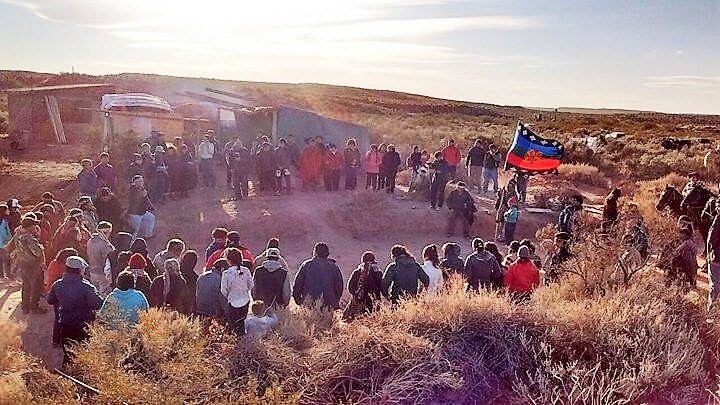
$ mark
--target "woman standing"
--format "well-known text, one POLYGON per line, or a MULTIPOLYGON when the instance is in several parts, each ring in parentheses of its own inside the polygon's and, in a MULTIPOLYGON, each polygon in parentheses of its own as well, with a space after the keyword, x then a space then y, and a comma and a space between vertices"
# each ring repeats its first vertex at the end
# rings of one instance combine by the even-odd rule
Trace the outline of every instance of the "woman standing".
POLYGON ((442 272, 438 266, 440 261, 437 247, 434 243, 425 247, 422 252, 424 261, 422 268, 429 279, 429 283, 427 289, 428 293, 433 294, 437 294, 443 286, 444 281, 442 272))
POLYGON ((149 302, 152 307, 161 308, 169 307, 182 314, 190 314, 191 307, 187 297, 187 283, 180 273, 180 262, 176 259, 167 259, 164 263, 164 273, 155 278, 152 282, 149 302))
POLYGON ((370 251, 365 251, 362 256, 361 263, 351 274, 348 284, 348 289, 352 297, 350 302, 343 312, 343 320, 349 322, 353 320, 358 316, 362 314, 369 314, 374 310, 373 301, 381 299, 381 283, 382 275, 378 267, 374 253, 370 251))
POLYGON ((378 151, 380 159, 378 174, 378 189, 381 190, 386 188, 387 184, 386 172, 387 170, 384 160, 386 155, 388 151, 388 145, 382 142, 378 147, 378 151))
POLYGON ((347 140, 346 147, 344 151, 343 158, 345 166, 345 190, 355 190, 357 186, 357 177, 360 166, 360 153, 357 147, 357 143, 355 139, 352 138, 347 140))
POLYGON ((366 174, 366 190, 372 188, 372 190, 378 190, 378 179, 380 167, 381 160, 382 156, 378 150, 378 145, 372 144, 369 151, 365 154, 364 161, 365 168, 366 174))

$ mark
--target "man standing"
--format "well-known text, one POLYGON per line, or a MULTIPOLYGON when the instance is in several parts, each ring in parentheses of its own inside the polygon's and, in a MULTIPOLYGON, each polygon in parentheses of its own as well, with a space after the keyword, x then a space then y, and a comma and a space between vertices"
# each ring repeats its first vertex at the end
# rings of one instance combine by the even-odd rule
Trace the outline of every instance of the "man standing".
POLYGON ((295 279, 293 289, 293 296, 297 305, 312 305, 319 301, 323 308, 332 310, 340 308, 339 304, 344 288, 342 273, 334 260, 329 259, 329 247, 324 242, 319 242, 314 246, 313 257, 305 261, 300 267, 295 279))
POLYGON ((98 177, 92 166, 93 162, 89 159, 83 159, 81 162, 82 169, 77 177, 77 183, 80 196, 87 196, 94 197, 98 187, 98 177))
POLYGON ((249 188, 249 181, 252 164, 250 152, 239 140, 233 146, 231 151, 230 160, 234 193, 235 200, 240 200, 244 198, 248 198, 249 188))
POLYGON ((278 167, 275 156, 275 151, 269 142, 263 142, 260 146, 255 158, 257 172, 260 182, 260 191, 276 191, 276 171, 278 167))
POLYGON ((570 235, 564 232, 557 232, 554 236, 554 241, 552 250, 546 258, 543 268, 545 272, 544 280, 545 284, 550 284, 556 282, 559 278, 561 274, 560 266, 572 257, 568 247, 568 242, 570 238, 570 235))
POLYGON ((82 342, 88 339, 87 327, 95 318, 95 312, 101 308, 102 300, 94 286, 80 275, 88 268, 87 262, 79 256, 69 256, 65 262, 65 272, 62 278, 53 284, 47 298, 47 303, 56 307, 60 339, 62 343, 64 355, 63 364, 68 364, 71 360, 70 345, 82 342))
POLYGON ((210 129, 205 133, 204 140, 199 145, 197 154, 200 161, 200 170, 203 175, 203 186, 214 188, 215 186, 215 176, 213 164, 213 160, 215 153, 215 144, 212 139, 212 133, 210 129))
POLYGON ((461 221, 463 228, 463 236, 467 239, 470 235, 470 230, 471 226, 474 221, 474 214, 477 210, 474 202, 464 183, 460 182, 455 190, 451 192, 448 198, 447 205, 451 212, 450 216, 448 220, 447 233, 448 237, 452 236, 455 228, 456 222, 461 221))
POLYGON ((111 269, 105 267, 107 257, 115 248, 110 241, 112 230, 112 225, 107 222, 101 222, 97 228, 97 232, 92 234, 87 247, 87 252, 89 263, 89 270, 90 280, 102 296, 106 296, 111 291, 111 287, 113 282, 112 278, 111 269))
POLYGON ((45 258, 44 248, 39 239, 40 234, 39 221, 28 213, 21 221, 19 230, 10 242, 11 246, 14 246, 14 250, 11 254, 11 260, 20 272, 22 283, 22 289, 21 296, 23 313, 44 313, 47 311, 39 306, 39 301, 43 286, 43 273, 46 261, 45 258))
POLYGON ((445 188, 450 176, 450 169, 447 163, 444 159, 441 152, 435 152, 435 160, 430 164, 430 168, 433 172, 431 177, 430 194, 429 198, 430 200, 430 208, 438 211, 442 208, 445 198, 445 188))
POLYGON ((575 195, 570 198, 569 204, 563 209, 559 215, 557 227, 557 232, 565 232, 569 234, 572 239, 578 223, 578 213, 582 211, 583 199, 582 195, 575 195))
POLYGON ((94 170, 97 175, 98 181, 98 188, 107 187, 111 189, 116 191, 116 175, 113 166, 109 164, 110 159, 110 155, 106 152, 102 152, 99 156, 100 162, 95 166, 94 170))
POLYGON ((133 238, 148 238, 152 237, 154 232, 155 218, 151 211, 155 210, 148 196, 148 193, 144 186, 143 176, 137 175, 134 178, 128 193, 128 210, 127 208, 128 221, 133 232, 133 238))
POLYGON ((484 158, 483 165, 483 176, 481 188, 483 193, 487 193, 489 187, 489 183, 493 182, 493 192, 497 193, 499 187, 498 184, 498 169, 502 161, 502 156, 499 151, 497 146, 491 144, 484 158))
POLYGON ((476 292, 480 289, 489 289, 502 287, 503 281, 503 273, 497 260, 493 254, 485 250, 485 245, 483 240, 479 238, 475 238, 472 243, 474 252, 465 259, 463 274, 467 284, 466 290, 476 292))
POLYGON ((618 188, 614 188, 607 196, 604 201, 602 215, 602 225, 603 231, 608 232, 613 226, 617 224, 618 218, 618 201, 622 191, 618 188))
POLYGON ((422 165, 422 154, 418 145, 414 145, 411 153, 406 160, 406 164, 409 169, 411 169, 411 177, 409 187, 410 190, 413 190, 419 173, 419 170, 422 165))
POLYGON ((466 163, 467 173, 471 186, 476 188, 478 192, 481 190, 482 180, 482 173, 485 156, 487 152, 480 139, 476 139, 474 146, 469 149, 466 159, 466 163))
POLYGON ((279 249, 275 248, 270 248, 266 251, 267 260, 263 261, 261 265, 255 269, 253 277, 254 283, 254 287, 252 291, 252 296, 255 301, 260 300, 271 306, 280 306, 285 307, 289 304, 290 296, 290 285, 288 269, 284 267, 282 263, 279 249))
POLYGON ((450 171, 450 178, 453 179, 456 177, 457 171, 457 167, 461 162, 461 154, 459 150, 455 145, 455 139, 449 139, 446 147, 442 149, 442 154, 444 159, 447 163, 449 167, 450 171))
POLYGON ((709 232, 707 246, 707 255, 709 282, 709 289, 708 306, 711 307, 720 297, 720 204, 716 204, 716 215, 709 232))
POLYGON ((392 145, 388 145, 388 150, 383 157, 382 161, 382 165, 385 171, 387 189, 387 193, 393 194, 395 192, 396 180, 396 176, 402 161, 399 154, 396 150, 395 145, 390 144, 392 145))
POLYGON ((275 153, 277 169, 275 174, 276 184, 276 193, 281 194, 284 190, 286 194, 291 194, 291 174, 290 170, 293 164, 293 160, 291 152, 286 140, 284 138, 280 138, 275 153))

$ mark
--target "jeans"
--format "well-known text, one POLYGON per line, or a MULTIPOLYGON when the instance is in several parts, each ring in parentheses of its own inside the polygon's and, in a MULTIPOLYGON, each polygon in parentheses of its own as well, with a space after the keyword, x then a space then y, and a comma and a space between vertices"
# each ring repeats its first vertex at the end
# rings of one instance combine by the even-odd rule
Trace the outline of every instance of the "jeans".
POLYGON ((708 266, 709 284, 709 288, 708 305, 711 306, 720 298, 720 263, 710 262, 708 266))
POLYGON ((482 177, 483 170, 481 166, 474 166, 470 165, 472 166, 468 166, 467 171, 470 186, 474 187, 480 190, 482 185, 483 175, 482 177))
POLYGON ((245 333, 245 327, 244 322, 246 318, 248 313, 249 303, 239 308, 234 307, 230 304, 228 304, 228 312, 227 310, 228 320, 227 325, 231 332, 238 336, 243 336, 245 333))
POLYGON ((147 212, 143 215, 128 215, 128 221, 135 237, 148 238, 153 236, 154 229, 155 223, 155 217, 151 212, 147 212))
POLYGON ((150 198, 151 202, 161 202, 165 200, 165 195, 168 191, 169 181, 169 176, 165 173, 157 173, 152 179, 152 185, 149 190, 150 198))
POLYGON ((430 199, 431 207, 435 208, 436 207, 442 207, 444 202, 445 196, 445 188, 447 184, 447 181, 441 180, 435 180, 431 182, 430 193, 430 199))
POLYGON ((493 192, 497 192, 499 186, 498 183, 498 168, 484 168, 483 170, 482 191, 486 193, 489 187, 489 183, 492 182, 493 184, 493 192))
POLYGON ((345 190, 355 190, 357 187, 357 180, 358 168, 354 167, 345 167, 345 190))
POLYGON ((10 263, 9 252, 8 248, 0 248, 0 277, 8 276, 11 275, 11 270, 10 263))
POLYGON ((365 190, 372 188, 373 190, 377 190, 378 188, 378 174, 376 173, 368 173, 370 172, 366 173, 366 185, 365 190))
POLYGON ((451 180, 453 180, 456 178, 457 174, 457 166, 449 166, 449 175, 451 180))
POLYGON ((36 263, 24 263, 19 266, 22 282, 21 300, 23 309, 28 310, 39 307, 39 301, 44 283, 43 272, 41 268, 42 264, 38 262, 36 263))
POLYGON ((200 159, 200 170, 202 174, 203 181, 203 185, 207 187, 215 187, 216 183, 214 169, 214 163, 213 159, 200 159))

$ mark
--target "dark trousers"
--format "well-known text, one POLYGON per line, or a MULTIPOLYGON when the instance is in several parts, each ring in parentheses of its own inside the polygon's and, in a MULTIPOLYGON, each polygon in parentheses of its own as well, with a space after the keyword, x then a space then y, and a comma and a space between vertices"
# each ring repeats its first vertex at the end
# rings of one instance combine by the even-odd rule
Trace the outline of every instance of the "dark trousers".
POLYGON ((245 333, 245 327, 244 322, 247 316, 248 312, 249 303, 239 308, 234 307, 228 303, 228 321, 227 323, 229 330, 237 336, 243 336, 245 333))
POLYGON ((457 166, 449 166, 449 171, 450 179, 455 179, 457 175, 457 166))
POLYGON ((395 189, 396 181, 396 176, 397 172, 396 171, 386 172, 386 180, 387 192, 390 193, 394 193, 395 189))
POLYGON ((249 176, 237 173, 232 178, 235 197, 237 199, 247 198, 249 191, 249 182, 248 177, 249 176))
POLYGON ((508 244, 514 240, 515 236, 516 223, 505 222, 504 227, 504 241, 507 245, 508 244))
POLYGON ((345 167, 345 190, 355 190, 357 187, 357 177, 358 169, 355 167, 345 167))
POLYGON ((325 187, 327 191, 339 191, 340 173, 340 169, 333 169, 331 170, 327 170, 324 176, 325 187))
POLYGON ((270 171, 266 172, 259 172, 260 181, 260 185, 259 189, 262 191, 274 190, 276 182, 275 181, 275 171, 270 171))
POLYGON ((64 355, 63 360, 64 365, 72 362, 72 346, 78 343, 81 343, 87 340, 89 336, 85 324, 73 325, 63 325, 59 325, 60 334, 60 338, 62 345, 64 355))
POLYGON ((378 189, 385 189, 387 185, 387 179, 385 171, 381 170, 379 174, 378 175, 378 189))
POLYGON ((21 265, 20 269, 21 271, 22 289, 21 293, 22 309, 29 310, 34 308, 38 308, 43 285, 43 273, 39 263, 34 264, 21 265))
POLYGON ((365 190, 372 188, 373 190, 377 190, 378 188, 378 174, 376 173, 366 173, 366 185, 365 190))
POLYGON ((442 180, 438 180, 431 183, 430 192, 430 202, 432 207, 442 207, 444 203, 445 197, 445 189, 447 182, 442 180))
POLYGON ((458 221, 462 224, 463 230, 463 235, 467 237, 470 232, 470 225, 464 212, 460 210, 452 210, 449 219, 448 218, 447 234, 451 236, 454 232, 456 225, 458 221))
POLYGON ((60 324, 58 323, 59 317, 59 313, 58 308, 54 306, 53 308, 54 310, 54 318, 52 334, 52 342, 54 345, 58 345, 62 343, 61 337, 61 333, 60 324))
POLYGON ((225 167, 226 165, 226 183, 228 187, 231 187, 233 183, 232 180, 232 170, 230 165, 226 162, 225 167))

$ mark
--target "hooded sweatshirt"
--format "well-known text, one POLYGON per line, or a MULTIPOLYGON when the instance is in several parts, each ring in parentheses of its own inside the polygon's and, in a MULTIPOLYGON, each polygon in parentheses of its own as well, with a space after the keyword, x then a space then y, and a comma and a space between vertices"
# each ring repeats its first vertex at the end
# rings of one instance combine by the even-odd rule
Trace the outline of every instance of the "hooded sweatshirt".
POLYGON ((453 243, 448 245, 444 251, 444 258, 440 262, 439 266, 444 272, 448 276, 452 274, 462 274, 464 269, 464 264, 461 258, 459 257, 461 252, 461 248, 457 243, 453 243))
POLYGON ((464 266, 464 274, 468 291, 477 291, 481 288, 488 288, 502 283, 503 274, 499 264, 495 256, 486 250, 482 250, 473 253, 467 257, 464 266))
POLYGON ((385 295, 389 297, 392 302, 396 303, 401 296, 415 296, 418 292, 418 283, 420 282, 427 288, 429 285, 429 278, 418 263, 411 257, 406 255, 402 255, 395 259, 395 261, 388 266, 382 280, 382 288, 385 295))
POLYGON ((99 313, 100 317, 106 320, 109 324, 111 328, 116 329, 123 326, 132 326, 138 323, 139 317, 139 312, 148 310, 149 305, 147 300, 143 293, 134 289, 122 290, 115 288, 108 296, 103 303, 99 313))
POLYGON ((282 306, 288 306, 290 298, 290 283, 287 269, 283 267, 282 263, 278 260, 269 259, 264 261, 260 267, 256 268, 253 276, 254 286, 252 290, 252 296, 254 300, 261 300, 269 306, 275 304, 282 306))

